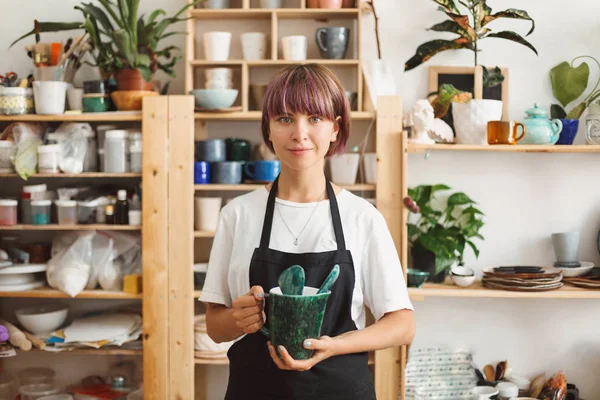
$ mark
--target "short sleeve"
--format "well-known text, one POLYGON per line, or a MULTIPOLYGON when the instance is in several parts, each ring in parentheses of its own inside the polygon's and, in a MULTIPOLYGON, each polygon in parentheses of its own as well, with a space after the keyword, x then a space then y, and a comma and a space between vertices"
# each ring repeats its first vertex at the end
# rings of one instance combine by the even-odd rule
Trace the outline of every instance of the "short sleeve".
POLYGON ((232 225, 228 220, 227 213, 221 212, 210 255, 206 279, 199 300, 206 303, 211 303, 222 304, 231 308, 232 301, 228 283, 228 275, 231 256, 233 245, 233 229, 232 225))
POLYGON ((362 262, 362 277, 365 303, 377 321, 387 313, 403 309, 414 310, 409 297, 397 250, 384 218, 378 211, 373 219, 371 231, 364 250, 362 262))

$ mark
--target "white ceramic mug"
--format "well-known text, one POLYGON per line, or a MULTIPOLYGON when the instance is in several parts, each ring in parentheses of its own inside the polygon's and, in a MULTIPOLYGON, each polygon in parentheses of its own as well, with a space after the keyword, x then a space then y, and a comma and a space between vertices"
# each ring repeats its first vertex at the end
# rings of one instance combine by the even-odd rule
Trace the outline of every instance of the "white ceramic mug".
POLYGON ((195 230, 212 232, 216 231, 218 223, 222 202, 222 198, 218 197, 196 197, 194 202, 195 206, 194 215, 194 224, 195 230))
POLYGON ((306 36, 298 35, 288 36, 282 38, 282 44, 283 56, 285 60, 306 60, 307 56, 307 43, 308 41, 306 36))
POLYGON ((261 60, 265 59, 266 55, 266 34, 259 32, 249 32, 241 34, 242 52, 244 60, 261 60))
POLYGON ((215 61, 224 61, 228 60, 232 35, 230 32, 208 32, 203 35, 203 40, 205 59, 215 61))
POLYGON ((71 110, 82 110, 83 106, 82 107, 83 89, 77 88, 71 88, 67 90, 67 98, 70 111, 71 110))
POLYGON ((67 87, 71 84, 61 81, 34 81, 33 84, 34 99, 36 114, 64 114, 65 110, 66 96, 67 87))
POLYGON ((205 77, 206 81, 231 81, 233 77, 233 72, 231 68, 209 68, 205 70, 205 77))
POLYGON ((333 183, 345 185, 351 185, 356 183, 356 179, 360 157, 359 153, 349 153, 347 154, 337 155, 330 158, 329 159, 331 174, 331 180, 333 183))
POLYGON ((493 396, 498 394, 499 393, 498 389, 488 386, 479 386, 472 389, 473 398, 472 396, 473 400, 488 400, 493 396))
POLYGON ((210 80, 212 81, 206 81, 205 86, 206 89, 232 89, 233 85, 232 81, 214 80, 210 80))

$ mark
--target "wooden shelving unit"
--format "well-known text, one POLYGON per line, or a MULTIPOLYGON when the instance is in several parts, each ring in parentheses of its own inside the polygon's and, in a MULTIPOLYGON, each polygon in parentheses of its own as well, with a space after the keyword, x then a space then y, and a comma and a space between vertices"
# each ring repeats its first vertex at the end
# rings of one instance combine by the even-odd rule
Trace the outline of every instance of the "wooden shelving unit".
MULTIPOLYGON (((0 298, 43 298, 47 299, 64 298, 71 298, 70 296, 60 291, 47 287, 43 288, 25 291, 12 292, 0 291, 0 298)), ((92 290, 84 290, 75 297, 78 299, 101 299, 124 300, 138 300, 143 298, 143 294, 132 294, 124 292, 116 291, 92 290)))
POLYGON ((0 115, 0 122, 74 122, 117 122, 138 121, 142 121, 142 113, 137 111, 125 112, 114 112, 92 113, 69 114, 49 115, 30 114, 26 115, 0 115))
POLYGON ((77 231, 100 230, 127 231, 140 231, 142 226, 124 225, 111 225, 93 224, 85 225, 87 224, 69 225, 48 224, 46 225, 24 225, 0 226, 0 231, 77 231))
MULTIPOLYGON (((138 349, 103 348, 98 349, 90 348, 82 348, 70 350, 56 351, 48 351, 42 350, 35 348, 33 348, 29 351, 37 353, 41 352, 58 355, 72 354, 75 355, 84 355, 107 356, 143 356, 143 351, 138 349)), ((25 353, 27 352, 20 351, 17 353, 25 353)))
MULTIPOLYGON (((237 185, 219 184, 201 184, 199 185, 194 185, 194 190, 197 191, 251 191, 259 188, 265 185, 263 184, 241 184, 237 185)), ((346 190, 353 191, 376 191, 376 185, 370 184, 356 184, 354 185, 338 185, 346 190)))
MULTIPOLYGON (((262 117, 262 113, 259 111, 236 111, 232 112, 195 112, 195 119, 204 121, 221 120, 225 119, 235 121, 260 121, 262 117)), ((375 113, 368 111, 353 111, 351 114, 352 119, 357 121, 364 120, 366 121, 375 119, 375 113)))
MULTIPOLYGON (((77 174, 55 173, 57 174, 45 173, 37 173, 29 177, 28 179, 69 179, 73 178, 80 179, 130 179, 141 178, 143 174, 135 173, 115 173, 93 172, 85 172, 83 173, 77 174)), ((17 174, 11 173, 0 173, 0 178, 17 178, 21 179, 17 174)))
POLYGON ((427 153, 437 151, 456 151, 479 152, 509 152, 546 153, 596 153, 600 152, 600 145, 472 145, 450 144, 435 144, 431 145, 407 144, 407 151, 410 153, 427 153))

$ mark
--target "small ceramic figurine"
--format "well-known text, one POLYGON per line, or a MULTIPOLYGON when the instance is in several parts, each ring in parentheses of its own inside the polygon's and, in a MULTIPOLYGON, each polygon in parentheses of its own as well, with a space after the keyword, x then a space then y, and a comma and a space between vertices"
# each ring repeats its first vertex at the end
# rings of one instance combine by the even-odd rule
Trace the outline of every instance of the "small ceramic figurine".
POLYGON ((431 105, 428 100, 418 100, 410 112, 408 117, 412 124, 412 133, 411 142, 418 144, 434 144, 435 142, 430 136, 430 132, 432 132, 434 128, 434 120, 435 120, 433 107, 431 105))

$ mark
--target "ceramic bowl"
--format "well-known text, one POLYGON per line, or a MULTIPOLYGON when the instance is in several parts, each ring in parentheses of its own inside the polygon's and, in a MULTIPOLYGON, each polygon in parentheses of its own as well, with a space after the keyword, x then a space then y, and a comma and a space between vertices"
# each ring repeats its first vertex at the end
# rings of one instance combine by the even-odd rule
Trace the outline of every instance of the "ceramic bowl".
POLYGON ((114 103, 119 111, 137 111, 142 109, 142 101, 143 97, 150 96, 156 96, 159 94, 155 91, 137 90, 132 90, 130 91, 116 91, 111 94, 111 98, 114 103))
POLYGON ((410 268, 407 271, 407 275, 408 279, 407 279, 409 287, 413 287, 420 288, 424 282, 426 282, 429 276, 429 272, 419 270, 410 268))
POLYGON ((451 269, 450 274, 451 279, 455 285, 462 287, 467 287, 473 284, 475 280, 475 274, 473 269, 467 267, 457 266, 451 269))
POLYGON ((68 314, 68 308, 66 305, 58 303, 59 304, 44 305, 22 308, 15 311, 15 314, 19 322, 25 329, 34 334, 50 333, 57 329, 64 324, 68 314))
POLYGON ((581 265, 577 267, 558 267, 562 272, 563 277, 576 277, 584 275, 594 268, 594 263, 590 262, 581 262, 581 265))
POLYGON ((195 98, 195 103, 198 108, 205 109, 222 109, 231 107, 234 103, 238 95, 238 89, 197 89, 190 92, 195 98))

